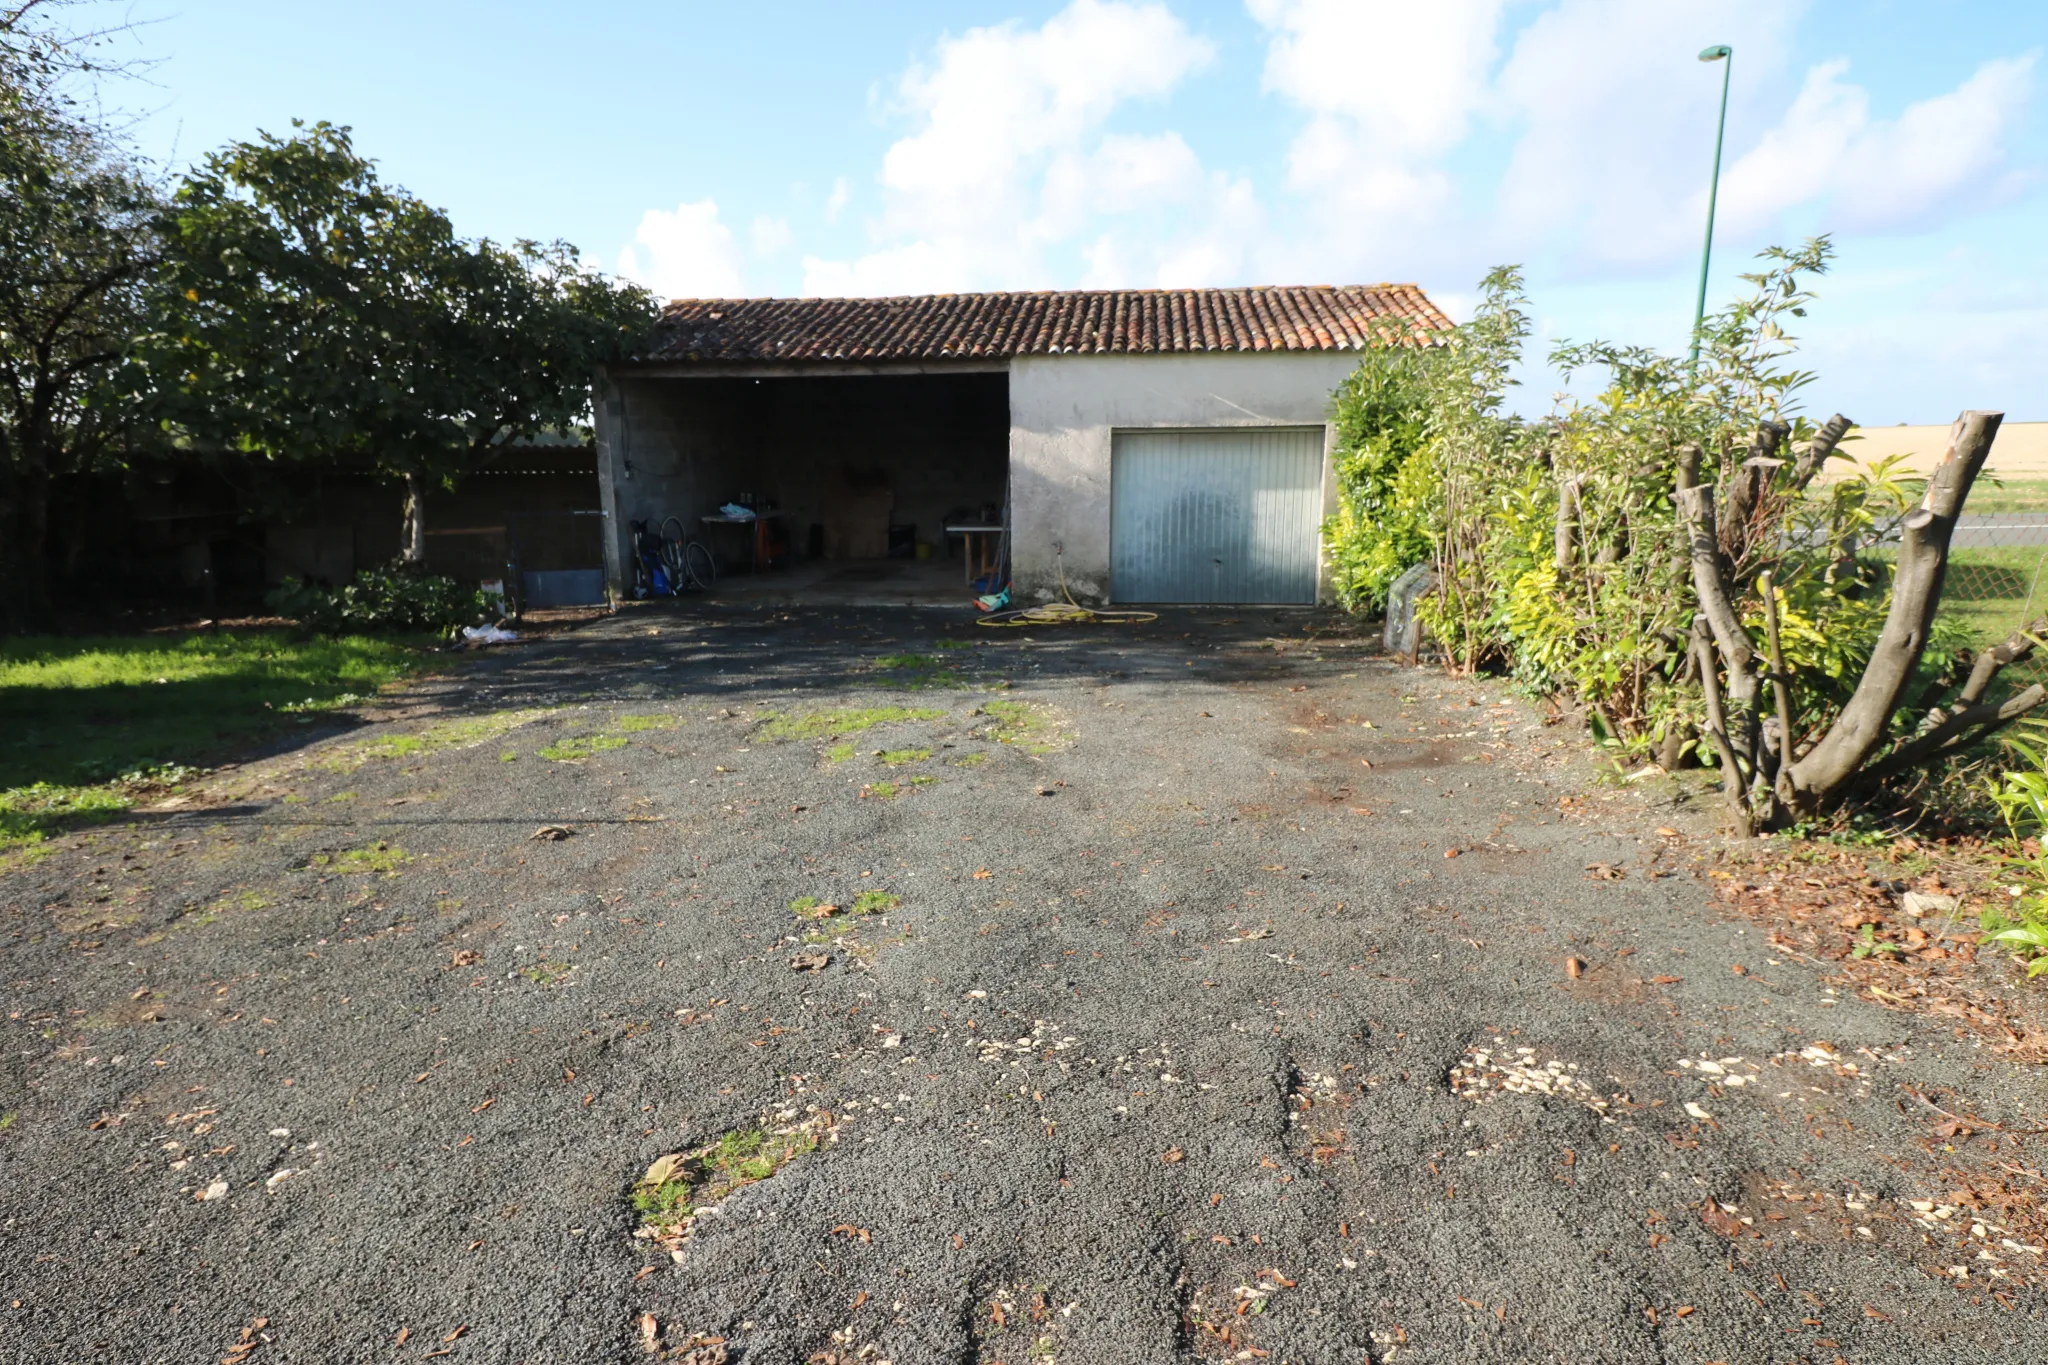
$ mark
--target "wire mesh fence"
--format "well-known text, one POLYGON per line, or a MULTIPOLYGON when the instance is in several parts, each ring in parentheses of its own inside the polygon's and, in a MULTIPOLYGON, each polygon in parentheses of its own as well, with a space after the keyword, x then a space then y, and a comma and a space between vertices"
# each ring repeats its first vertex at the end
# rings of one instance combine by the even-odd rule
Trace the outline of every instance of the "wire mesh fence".
MULTIPOLYGON (((2000 484, 1981 483, 1973 490, 1952 536, 1950 561, 1938 618, 1966 637, 1970 649, 1993 646, 2048 614, 2048 480, 2007 480, 2000 484)), ((2014 665, 2005 676, 2014 682, 2048 682, 2048 651, 2037 651, 2034 657, 2014 665)))

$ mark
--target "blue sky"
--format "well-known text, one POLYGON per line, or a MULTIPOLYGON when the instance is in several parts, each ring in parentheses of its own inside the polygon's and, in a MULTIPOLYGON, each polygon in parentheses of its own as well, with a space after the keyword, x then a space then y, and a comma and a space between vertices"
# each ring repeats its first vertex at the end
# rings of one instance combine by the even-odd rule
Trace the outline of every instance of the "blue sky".
MULTIPOLYGON (((1720 75, 1694 55, 1716 41, 1736 48, 1711 300, 1726 299, 1758 247, 1821 230, 1835 233, 1840 259, 1805 330, 1807 362, 1823 376, 1810 400, 1872 424, 1945 421, 1963 406, 2004 407, 2013 420, 2048 420, 2047 122, 2041 92, 2048 8, 2037 0, 1471 0, 1424 5, 1373 0, 1069 0, 1065 3, 556 4, 362 0, 346 5, 137 0, 132 50, 157 62, 145 80, 115 86, 147 155, 172 166, 295 117, 346 123, 389 178, 449 211, 465 234, 563 239, 667 295, 932 292, 976 289, 1416 280, 1458 314, 1489 264, 1525 265, 1541 334, 1681 346, 1690 317, 1720 75)), ((1554 380, 1534 366, 1521 407, 1540 409, 1554 380)))

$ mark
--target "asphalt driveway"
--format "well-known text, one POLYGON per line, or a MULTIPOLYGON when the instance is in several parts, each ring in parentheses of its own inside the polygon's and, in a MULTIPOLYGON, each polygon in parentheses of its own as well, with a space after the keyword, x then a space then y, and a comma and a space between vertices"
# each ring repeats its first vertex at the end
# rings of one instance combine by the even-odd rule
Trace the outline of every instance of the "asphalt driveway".
POLYGON ((219 774, 202 800, 74 838, 46 859, 0 874, 7 1020, 0 1083, 0 1361, 406 1361, 1077 1362, 2034 1362, 2048 1339, 2038 1252, 1952 1208, 1919 1163, 1929 1116, 1899 1101, 1908 1084, 1950 1084, 2017 1113, 2048 1109, 2048 1085, 1938 1028, 1847 995, 1712 908, 1708 821, 1639 786, 1596 782, 1583 740, 1503 689, 1398 668, 1314 613, 1176 613, 1147 628, 992 632, 949 613, 636 613, 476 663, 376 721, 219 774))

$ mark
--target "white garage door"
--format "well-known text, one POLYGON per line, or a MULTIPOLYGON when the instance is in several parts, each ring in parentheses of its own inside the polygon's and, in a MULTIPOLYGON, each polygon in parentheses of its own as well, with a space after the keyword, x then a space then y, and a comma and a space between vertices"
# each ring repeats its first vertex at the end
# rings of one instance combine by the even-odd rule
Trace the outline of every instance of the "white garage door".
POLYGON ((1126 432, 1114 434, 1112 450, 1112 598, 1125 603, 1313 604, 1316 595, 1324 436, 1320 427, 1126 432))

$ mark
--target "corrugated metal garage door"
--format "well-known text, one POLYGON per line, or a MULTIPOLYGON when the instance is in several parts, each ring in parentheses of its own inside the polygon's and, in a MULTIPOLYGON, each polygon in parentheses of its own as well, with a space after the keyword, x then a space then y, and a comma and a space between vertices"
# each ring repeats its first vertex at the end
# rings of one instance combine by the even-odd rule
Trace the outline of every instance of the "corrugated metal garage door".
POLYGON ((1112 597, 1118 602, 1313 604, 1316 593, 1324 436, 1321 427, 1115 433, 1112 448, 1112 597))

